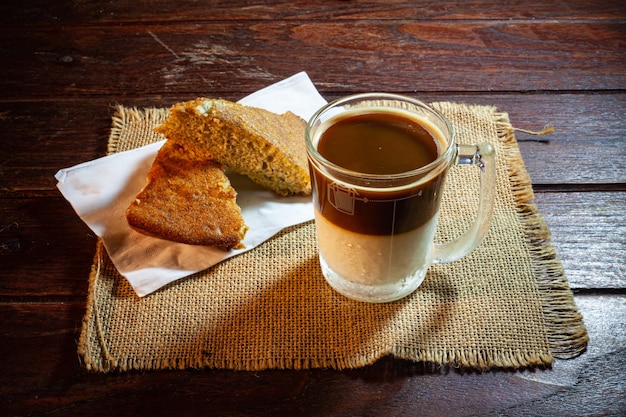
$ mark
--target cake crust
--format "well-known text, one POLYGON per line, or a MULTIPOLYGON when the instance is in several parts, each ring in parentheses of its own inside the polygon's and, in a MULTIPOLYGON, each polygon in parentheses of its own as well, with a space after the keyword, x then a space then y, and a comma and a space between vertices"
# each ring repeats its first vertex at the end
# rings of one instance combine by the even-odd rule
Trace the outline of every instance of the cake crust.
POLYGON ((147 183, 127 209, 126 216, 129 226, 142 234, 177 242, 195 245, 217 246, 227 249, 244 247, 241 242, 248 228, 245 224, 239 207, 236 202, 237 195, 224 171, 224 166, 216 161, 208 160, 201 155, 178 144, 168 140, 159 151, 147 177, 147 183))
POLYGON ((305 121, 290 111, 280 115, 261 109, 219 99, 198 98, 198 99, 175 104, 170 110, 167 119, 155 129, 170 140, 203 154, 205 158, 215 160, 228 166, 231 170, 247 176, 264 187, 268 188, 283 196, 294 195, 307 195, 311 193, 311 188, 307 157, 304 140, 305 121))

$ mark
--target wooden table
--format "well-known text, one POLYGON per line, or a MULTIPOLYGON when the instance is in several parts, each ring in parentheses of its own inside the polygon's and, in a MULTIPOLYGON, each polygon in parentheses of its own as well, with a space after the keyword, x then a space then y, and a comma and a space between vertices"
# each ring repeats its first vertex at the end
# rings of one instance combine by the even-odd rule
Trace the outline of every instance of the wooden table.
POLYGON ((297 415, 598 416, 626 414, 626 181, 626 7, 623 1, 458 1, 279 1, 269 0, 112 2, 24 0, 0 7, 0 415, 297 415), (587 352, 571 361, 558 360, 551 369, 478 373, 385 359, 366 369, 245 372, 210 370, 97 374, 85 372, 77 354, 77 342, 86 301, 88 276, 97 240, 55 188, 56 170, 105 155, 114 104, 163 107, 204 94, 234 100, 304 69, 327 100, 355 92, 381 90, 409 95, 428 101, 444 100, 493 105, 508 113, 515 127, 533 130, 552 124, 557 131, 549 136, 534 136, 518 132, 517 137, 536 192, 536 202, 553 234, 553 240, 591 338, 587 352))

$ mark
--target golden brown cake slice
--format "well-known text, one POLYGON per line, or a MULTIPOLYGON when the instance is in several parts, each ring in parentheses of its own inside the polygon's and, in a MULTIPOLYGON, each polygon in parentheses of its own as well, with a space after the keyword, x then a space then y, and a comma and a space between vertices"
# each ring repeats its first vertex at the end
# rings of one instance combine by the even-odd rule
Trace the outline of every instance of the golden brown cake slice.
POLYGON ((274 191, 280 195, 310 195, 311 187, 304 139, 305 121, 291 112, 280 115, 264 110, 224 100, 199 98, 195 100, 175 104, 170 110, 167 118, 156 130, 165 135, 168 139, 205 154, 207 158, 216 160, 226 165, 233 171, 246 175, 259 184, 274 191))
POLYGON ((228 249, 242 247, 241 242, 248 228, 245 224, 239 207, 236 203, 236 193, 225 174, 223 165, 217 162, 208 160, 177 144, 168 140, 159 151, 148 174, 148 182, 128 208, 126 214, 129 225, 134 229, 144 234, 172 241, 195 245, 218 246, 228 249))

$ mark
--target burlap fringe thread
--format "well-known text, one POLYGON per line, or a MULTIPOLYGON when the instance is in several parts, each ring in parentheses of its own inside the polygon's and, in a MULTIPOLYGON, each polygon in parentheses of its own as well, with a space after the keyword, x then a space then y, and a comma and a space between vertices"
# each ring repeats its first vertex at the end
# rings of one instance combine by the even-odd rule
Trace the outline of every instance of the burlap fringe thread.
MULTIPOLYGON (((573 300, 573 295, 568 285, 554 248, 550 241, 550 233, 535 204, 530 178, 525 170, 514 168, 524 166, 514 133, 523 130, 512 127, 506 113, 499 113, 494 106, 492 110, 496 122, 498 139, 503 143, 504 153, 501 157, 508 159, 509 175, 511 188, 529 245, 542 302, 549 347, 553 357, 570 359, 585 351, 588 340, 588 336, 580 314, 573 300)), ((112 356, 107 347, 94 289, 101 272, 102 257, 108 255, 99 240, 90 275, 90 290, 87 305, 91 307, 86 313, 79 343, 79 354, 85 361, 86 369, 105 371, 117 370, 124 371, 135 369, 176 369, 201 368, 206 365, 199 359, 183 363, 179 360, 153 360, 148 362, 141 360, 125 360, 112 356), (104 358, 101 368, 87 362, 86 350, 89 343, 85 329, 87 317, 94 317, 97 336, 104 358)), ((480 350, 470 351, 458 349, 454 350, 427 351, 419 352, 418 356, 427 363, 448 364, 485 370, 496 367, 507 368, 518 368, 530 365, 545 365, 554 361, 550 355, 529 352, 509 351, 496 354, 480 350)), ((334 363, 304 360, 299 363, 264 363, 260 368, 299 369, 330 367, 337 369, 353 368, 363 366, 350 360, 335 358, 334 363)), ((119 105, 112 125, 119 130, 129 118, 138 118, 140 113, 157 123, 161 122, 167 114, 167 109, 128 109, 119 105)), ((118 151, 119 137, 111 137, 108 154, 118 151)), ((394 351, 396 357, 410 359, 416 355, 415 351, 408 352, 394 351)), ((248 364, 249 369, 259 369, 260 364, 248 364)), ((223 363, 224 368, 234 369, 232 363, 223 363)), ((368 358, 367 363, 374 363, 379 357, 368 358)), ((553 130, 544 130, 541 134, 549 133, 553 130)), ((444 106, 450 103, 438 103, 444 106)), ((239 370, 242 364, 237 363, 239 370)))
POLYGON ((557 258, 555 249, 551 242, 549 229, 536 208, 530 177, 526 171, 513 168, 524 166, 514 133, 518 131, 540 135, 552 133, 555 129, 550 126, 539 132, 532 132, 512 127, 509 121, 508 114, 495 112, 494 107, 494 114, 499 138, 503 145, 504 156, 508 161, 510 183, 513 195, 529 246, 541 296, 550 350, 556 358, 572 358, 584 352, 589 339, 582 317, 573 301, 573 295, 565 278, 562 266, 557 258))
POLYGON ((121 133, 126 123, 133 121, 140 122, 144 122, 147 120, 150 124, 155 126, 163 122, 167 116, 169 110, 165 108, 153 108, 139 109, 135 107, 129 108, 117 104, 112 121, 112 127, 107 149, 107 155, 125 150, 127 149, 120 149, 121 133))

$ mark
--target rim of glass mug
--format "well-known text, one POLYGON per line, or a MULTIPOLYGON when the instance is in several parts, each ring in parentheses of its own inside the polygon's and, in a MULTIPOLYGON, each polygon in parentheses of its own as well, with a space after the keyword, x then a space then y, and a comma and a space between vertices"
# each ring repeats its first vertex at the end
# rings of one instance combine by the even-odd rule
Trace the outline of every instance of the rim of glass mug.
MULTIPOLYGON (((309 120, 305 129, 305 141, 310 160, 318 166, 322 165, 336 174, 353 179, 357 178, 363 182, 359 186, 364 188, 375 189, 384 188, 387 192, 392 187, 381 185, 387 183, 396 183, 401 180, 412 179, 407 183, 402 183, 401 187, 415 184, 415 177, 424 180, 439 172, 442 164, 451 164, 456 156, 458 148, 455 144, 455 131, 450 121, 440 112, 422 101, 402 95, 390 93, 361 93, 343 97, 330 102, 317 110, 309 120), (439 125, 432 120, 426 120, 440 131, 446 143, 444 149, 435 160, 424 166, 411 170, 394 174, 376 174, 350 170, 334 163, 325 158, 316 148, 323 131, 312 135, 313 130, 320 128, 325 122, 333 117, 336 109, 343 107, 349 109, 354 107, 348 105, 352 102, 367 103, 371 101, 371 105, 362 107, 380 112, 386 108, 407 113, 407 117, 416 113, 423 117, 434 116, 439 125), (390 102, 409 104, 415 107, 401 106, 389 106, 390 102)), ((436 132, 430 131, 431 135, 436 135, 436 132)))

